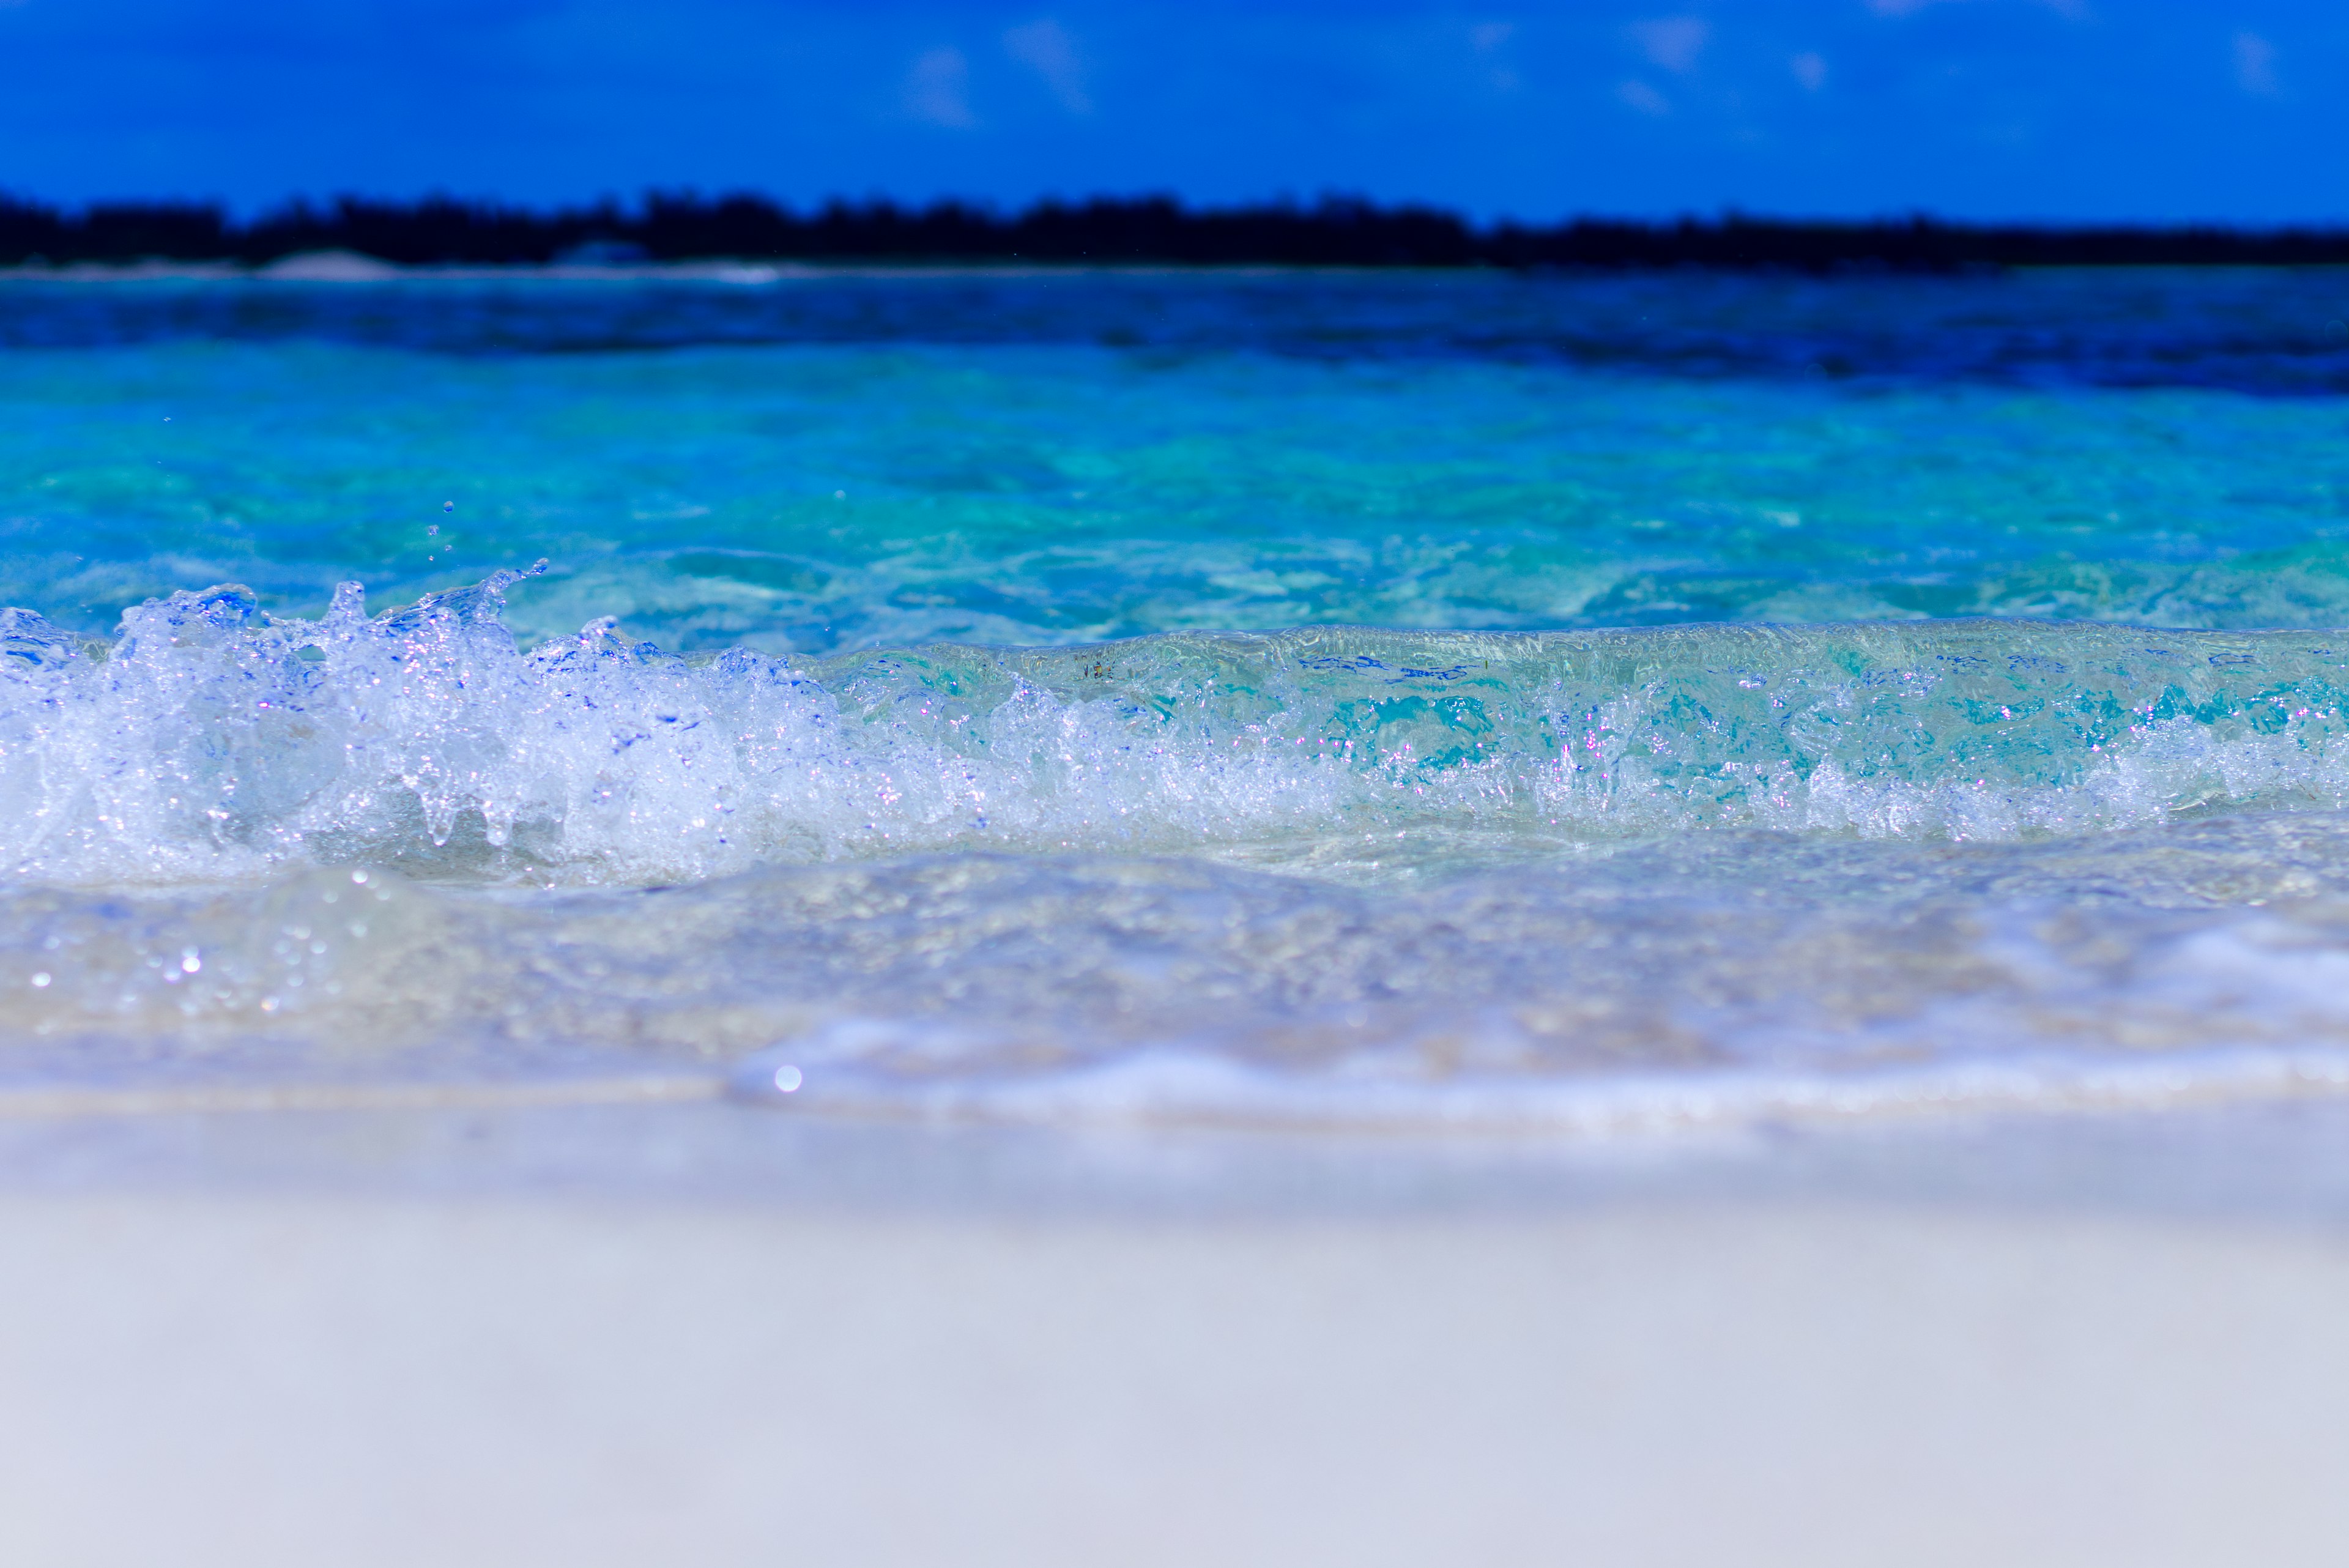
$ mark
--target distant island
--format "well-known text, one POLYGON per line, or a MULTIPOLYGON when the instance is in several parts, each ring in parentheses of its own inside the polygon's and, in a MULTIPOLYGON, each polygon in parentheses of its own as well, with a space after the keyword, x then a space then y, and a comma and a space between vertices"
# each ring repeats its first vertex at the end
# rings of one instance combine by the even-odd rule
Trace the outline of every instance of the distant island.
POLYGON ((250 222, 238 222, 215 204, 174 202, 97 203, 79 210, 0 196, 0 265, 202 262, 262 265, 306 252, 342 251, 397 265, 628 265, 728 259, 816 264, 1239 265, 1617 269, 1683 268, 1940 272, 2028 265, 2349 265, 2349 227, 2251 230, 2208 226, 1969 224, 1920 216, 1877 221, 1806 221, 1736 215, 1662 222, 1584 217, 1545 227, 1507 222, 1480 226, 1443 210, 1330 198, 1316 204, 1192 210, 1167 197, 1041 202, 1013 215, 952 201, 917 208, 837 202, 804 213, 759 195, 653 194, 631 209, 611 202, 548 212, 435 197, 409 203, 346 197, 321 205, 299 201, 250 222))

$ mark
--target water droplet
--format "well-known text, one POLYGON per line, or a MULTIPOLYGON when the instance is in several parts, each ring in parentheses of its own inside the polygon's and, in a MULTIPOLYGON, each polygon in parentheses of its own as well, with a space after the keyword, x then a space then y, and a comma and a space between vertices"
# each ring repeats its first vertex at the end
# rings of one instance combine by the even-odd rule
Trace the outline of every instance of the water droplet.
POLYGON ((369 878, 368 874, 365 869, 355 869, 350 874, 351 881, 357 885, 366 885, 369 878))
POLYGON ((801 1070, 793 1065, 787 1064, 777 1067, 773 1075, 773 1083, 778 1091, 788 1094, 794 1092, 803 1084, 803 1075, 801 1070))
POLYGON ((39 971, 33 974, 31 978, 31 984, 36 988, 46 988, 52 982, 52 977, 47 971, 39 971))
POLYGON ((200 972, 202 967, 201 958, 197 949, 191 947, 184 950, 180 965, 183 972, 192 974, 200 972))
POLYGON ((444 512, 453 512, 454 508, 454 504, 453 501, 446 501, 444 504, 444 512))

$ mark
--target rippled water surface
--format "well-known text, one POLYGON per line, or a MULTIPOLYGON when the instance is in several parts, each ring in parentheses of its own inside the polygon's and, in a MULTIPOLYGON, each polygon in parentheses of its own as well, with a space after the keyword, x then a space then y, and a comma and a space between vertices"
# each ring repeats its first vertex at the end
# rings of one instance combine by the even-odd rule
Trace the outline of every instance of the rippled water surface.
POLYGON ((348 285, 178 278, 0 281, 0 1092, 699 1080, 813 1111, 1597 1127, 1771 1115, 2330 1091, 2349 1080, 2349 278, 2323 271, 1833 280, 1313 275, 801 275, 740 269, 707 277, 432 278, 348 285))

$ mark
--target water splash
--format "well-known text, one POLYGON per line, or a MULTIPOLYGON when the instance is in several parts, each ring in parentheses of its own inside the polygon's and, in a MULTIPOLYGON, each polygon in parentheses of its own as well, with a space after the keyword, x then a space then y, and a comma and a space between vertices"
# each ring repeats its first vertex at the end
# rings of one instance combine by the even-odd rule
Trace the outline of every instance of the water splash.
POLYGON ((1172 634, 1080 649, 902 649, 799 664, 743 650, 691 661, 622 636, 610 618, 523 650, 500 619, 504 592, 523 574, 503 573, 367 618, 358 584, 344 584, 320 619, 272 617, 241 587, 178 593, 127 611, 112 642, 83 644, 23 608, 0 620, 0 856, 21 881, 135 884, 239 880, 305 865, 384 862, 461 879, 579 885, 693 880, 757 867, 923 850, 1188 852, 1496 836, 1532 851, 1711 828, 1902 838, 2007 839, 2124 827, 2221 807, 2334 806, 2349 797, 2340 653, 2320 633, 2187 633, 2097 626, 1989 622, 1526 634, 1310 629, 1268 634, 1172 634))

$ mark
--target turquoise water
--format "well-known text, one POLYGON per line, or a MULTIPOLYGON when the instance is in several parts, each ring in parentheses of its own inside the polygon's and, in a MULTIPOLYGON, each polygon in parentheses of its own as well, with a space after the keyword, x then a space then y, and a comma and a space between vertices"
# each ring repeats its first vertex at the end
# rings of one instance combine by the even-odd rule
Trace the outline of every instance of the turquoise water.
POLYGON ((547 557, 551 573, 514 600, 512 625, 539 638, 608 613, 669 649, 809 653, 933 639, 1019 645, 1323 623, 1504 629, 1998 615, 2193 627, 2329 626, 2349 618, 2349 415, 2335 398, 2266 399, 2199 387, 2102 389, 1709 379, 1484 361, 1310 361, 1242 351, 1173 355, 1063 346, 798 345, 468 358, 344 344, 181 343, 15 353, 0 362, 0 487, 10 533, 6 595, 95 634, 139 597, 227 580, 253 586, 270 610, 315 616, 344 576, 388 603, 547 557))
POLYGON ((0 638, 2 1074, 23 1085, 593 1083, 636 1073, 728 1077, 752 1098, 936 1115, 1192 1116, 1584 1127, 1757 1115, 2313 1091, 2349 1081, 2349 279, 2322 272, 1841 281, 1291 275, 797 275, 733 273, 293 285, 229 279, 0 283, 0 638))

